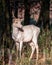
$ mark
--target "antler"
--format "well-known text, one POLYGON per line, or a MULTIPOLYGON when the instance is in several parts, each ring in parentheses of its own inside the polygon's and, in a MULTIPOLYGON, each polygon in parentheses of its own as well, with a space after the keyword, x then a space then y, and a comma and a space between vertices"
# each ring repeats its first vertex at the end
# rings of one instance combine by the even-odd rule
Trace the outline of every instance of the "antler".
POLYGON ((14 14, 14 10, 12 10, 12 17, 15 18, 14 14))

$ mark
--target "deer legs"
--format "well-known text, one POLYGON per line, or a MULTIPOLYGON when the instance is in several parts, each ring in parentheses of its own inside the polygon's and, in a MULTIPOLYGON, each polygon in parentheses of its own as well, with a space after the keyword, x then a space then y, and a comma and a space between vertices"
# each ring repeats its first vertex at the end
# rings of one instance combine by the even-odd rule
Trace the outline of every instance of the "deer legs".
POLYGON ((36 65, 38 65, 38 55, 39 53, 38 44, 35 44, 36 50, 36 65))
MULTIPOLYGON (((36 48, 36 60, 38 60, 38 51, 39 53, 38 48, 38 44, 34 42, 34 39, 33 42, 29 43, 30 46, 32 50, 32 52, 30 56, 29 61, 31 60, 35 50, 36 48)), ((21 54, 23 43, 22 41, 19 43, 16 42, 17 52, 18 53, 19 50, 20 54, 19 53, 20 57, 21 60, 21 54)), ((36 41, 37 43, 37 40, 36 41)), ((19 54, 17 54, 17 55, 18 55, 19 54)))
POLYGON ((18 56, 18 50, 20 53, 20 55, 19 53, 21 59, 21 53, 21 52, 23 44, 22 40, 20 43, 18 43, 16 42, 17 54, 18 56))
POLYGON ((20 60, 21 58, 21 54, 23 43, 21 40, 20 45, 20 60))
POLYGON ((36 60, 38 60, 38 52, 39 54, 38 44, 35 45, 36 51, 36 60))
POLYGON ((38 59, 38 51, 39 53, 38 48, 37 39, 35 37, 30 44, 30 46, 32 50, 32 52, 30 56, 29 61, 31 60, 35 50, 36 48, 36 62, 38 59))
POLYGON ((16 46, 17 52, 17 60, 19 56, 19 44, 20 43, 16 42, 16 46))
POLYGON ((32 43, 31 41, 30 46, 32 50, 32 52, 30 56, 29 61, 31 60, 35 50, 35 46, 33 42, 32 43))
POLYGON ((34 38, 33 41, 35 45, 36 51, 36 60, 38 60, 38 56, 39 50, 38 52, 39 48, 38 50, 37 38, 34 38))

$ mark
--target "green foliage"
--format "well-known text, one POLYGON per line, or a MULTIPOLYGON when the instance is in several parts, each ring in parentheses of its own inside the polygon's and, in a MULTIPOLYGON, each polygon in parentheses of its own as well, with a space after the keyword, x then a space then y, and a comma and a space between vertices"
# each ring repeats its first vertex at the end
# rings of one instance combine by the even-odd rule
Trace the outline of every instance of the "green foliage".
POLYGON ((52 31, 49 30, 45 31, 43 30, 42 34, 40 34, 39 41, 38 39, 39 45, 40 47, 49 48, 51 47, 52 43, 51 37, 52 35, 52 31))

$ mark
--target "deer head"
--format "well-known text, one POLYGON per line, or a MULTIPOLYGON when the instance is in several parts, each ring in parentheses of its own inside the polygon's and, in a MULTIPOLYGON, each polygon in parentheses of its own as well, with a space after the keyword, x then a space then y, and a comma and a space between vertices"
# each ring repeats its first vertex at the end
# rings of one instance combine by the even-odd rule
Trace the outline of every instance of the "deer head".
POLYGON ((23 27, 21 23, 24 19, 16 18, 14 15, 14 11, 12 11, 13 22, 13 26, 20 28, 22 28, 23 27))
POLYGON ((23 27, 21 23, 23 21, 17 18, 14 18, 13 21, 13 26, 17 27, 18 28, 22 28, 23 27))

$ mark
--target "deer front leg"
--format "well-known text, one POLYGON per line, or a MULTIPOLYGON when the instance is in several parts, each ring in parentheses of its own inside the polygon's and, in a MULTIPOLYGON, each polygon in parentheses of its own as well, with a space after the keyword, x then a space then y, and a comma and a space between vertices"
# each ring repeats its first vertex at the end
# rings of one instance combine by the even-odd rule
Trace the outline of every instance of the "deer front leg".
POLYGON ((20 60, 21 58, 21 54, 23 43, 21 40, 20 45, 20 60))
POLYGON ((17 52, 17 60, 19 56, 19 44, 20 43, 16 42, 16 46, 17 52))
POLYGON ((33 42, 32 43, 31 41, 30 46, 32 50, 32 52, 30 56, 29 61, 31 60, 35 50, 35 46, 33 42))

